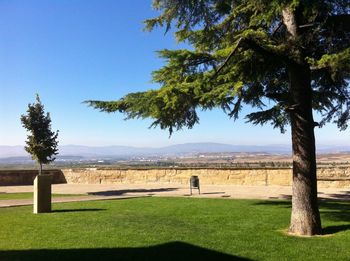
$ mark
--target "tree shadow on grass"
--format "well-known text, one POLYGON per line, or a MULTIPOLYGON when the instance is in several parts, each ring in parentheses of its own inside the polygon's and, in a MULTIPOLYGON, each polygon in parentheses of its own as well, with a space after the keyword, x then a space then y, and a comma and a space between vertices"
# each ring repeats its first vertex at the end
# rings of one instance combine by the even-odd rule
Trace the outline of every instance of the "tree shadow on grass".
MULTIPOLYGON (((337 225, 327 226, 323 228, 323 234, 334 234, 343 231, 350 230, 350 202, 348 201, 341 201, 343 200, 338 201, 333 199, 329 199, 319 198, 319 203, 321 218, 325 218, 327 220, 338 222, 348 222, 349 224, 343 224, 337 225)), ((287 200, 270 200, 266 201, 261 201, 255 205, 264 205, 279 206, 285 208, 291 208, 291 201, 287 200)))
POLYGON ((169 243, 148 247, 128 248, 107 248, 85 249, 48 249, 26 250, 0 250, 0 260, 51 260, 123 260, 127 261, 148 260, 156 261, 158 260, 165 261, 174 260, 178 261, 187 260, 213 260, 217 261, 226 260, 251 260, 246 258, 231 255, 207 249, 182 242, 171 242, 169 243))
POLYGON ((89 195, 104 196, 118 196, 123 195, 129 193, 147 193, 164 192, 175 191, 179 189, 177 188, 158 188, 156 189, 132 189, 118 190, 114 190, 95 192, 90 192, 86 193, 89 195))
POLYGON ((61 212, 85 212, 100 211, 104 211, 107 209, 91 208, 89 209, 63 209, 53 210, 50 212, 54 213, 57 212, 63 213, 61 212))
MULTIPOLYGON (((318 198, 320 201, 325 200, 345 201, 350 201, 350 191, 343 191, 340 193, 330 193, 318 192, 318 198)), ((268 197, 271 199, 280 199, 291 200, 292 198, 292 196, 287 194, 282 194, 276 197, 268 197)))
POLYGON ((334 201, 321 201, 320 204, 321 211, 321 215, 333 221, 348 222, 350 223, 350 202, 344 202, 338 201, 340 202, 334 201))
POLYGON ((347 225, 330 226, 328 226, 323 228, 323 234, 327 235, 328 234, 333 234, 344 231, 349 230, 350 230, 350 224, 347 225))

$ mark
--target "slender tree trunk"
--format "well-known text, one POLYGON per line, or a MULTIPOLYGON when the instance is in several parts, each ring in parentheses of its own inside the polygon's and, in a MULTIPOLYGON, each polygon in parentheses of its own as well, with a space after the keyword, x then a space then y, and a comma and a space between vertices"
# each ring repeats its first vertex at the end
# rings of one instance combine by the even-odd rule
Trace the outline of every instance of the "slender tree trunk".
POLYGON ((42 164, 43 163, 39 162, 39 175, 42 175, 42 164))
POLYGON ((291 107, 292 146, 293 148, 293 185, 291 222, 289 232, 298 235, 310 235, 321 234, 321 221, 318 207, 317 190, 316 162, 314 129, 315 125, 312 113, 312 91, 310 82, 310 72, 308 67, 297 64, 289 67, 290 89, 292 102, 294 106, 291 107))

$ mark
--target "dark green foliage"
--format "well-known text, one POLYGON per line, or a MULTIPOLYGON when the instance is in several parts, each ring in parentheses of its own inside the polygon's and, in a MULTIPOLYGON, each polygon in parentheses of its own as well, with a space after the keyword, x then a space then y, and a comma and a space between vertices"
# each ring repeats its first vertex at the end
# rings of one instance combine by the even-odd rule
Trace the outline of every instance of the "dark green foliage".
POLYGON ((58 143, 57 139, 58 135, 58 130, 56 133, 51 130, 51 119, 49 113, 45 114, 43 105, 40 100, 39 95, 36 95, 36 103, 30 104, 28 106, 27 114, 21 116, 21 121, 24 128, 29 132, 26 143, 25 150, 31 155, 33 160, 37 161, 40 165, 49 163, 55 160, 53 156, 58 154, 58 143))
POLYGON ((247 120, 255 124, 263 124, 269 121, 274 126, 284 131, 286 126, 290 121, 289 110, 295 105, 290 98, 288 67, 296 65, 310 69, 313 97, 313 108, 323 116, 320 125, 330 121, 335 122, 343 131, 347 126, 347 122, 350 118, 350 92, 348 83, 350 72, 350 12, 348 1, 313 1, 303 0, 283 1, 251 0, 245 1, 235 0, 153 0, 153 7, 161 12, 159 16, 145 21, 147 31, 157 26, 164 26, 168 32, 173 27, 177 39, 191 45, 194 50, 163 50, 158 54, 168 62, 164 67, 153 73, 153 81, 161 85, 161 89, 129 94, 117 101, 106 102, 96 101, 87 101, 89 105, 106 112, 121 112, 126 114, 127 118, 155 118, 154 124, 169 130, 191 127, 199 121, 196 109, 205 110, 220 106, 230 117, 237 119, 242 105, 248 105, 258 110, 246 116, 247 120), (282 20, 282 14, 285 9, 293 10, 298 23, 298 37, 292 41, 286 26, 282 20))

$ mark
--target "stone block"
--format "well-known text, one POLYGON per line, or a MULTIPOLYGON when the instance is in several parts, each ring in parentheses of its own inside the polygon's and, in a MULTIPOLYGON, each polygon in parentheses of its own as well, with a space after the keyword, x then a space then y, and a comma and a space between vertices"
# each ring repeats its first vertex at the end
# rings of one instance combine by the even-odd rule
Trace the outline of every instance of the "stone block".
POLYGON ((51 191, 52 175, 47 175, 43 174, 45 175, 38 175, 34 180, 34 196, 33 213, 37 214, 40 213, 46 213, 51 212, 51 191))

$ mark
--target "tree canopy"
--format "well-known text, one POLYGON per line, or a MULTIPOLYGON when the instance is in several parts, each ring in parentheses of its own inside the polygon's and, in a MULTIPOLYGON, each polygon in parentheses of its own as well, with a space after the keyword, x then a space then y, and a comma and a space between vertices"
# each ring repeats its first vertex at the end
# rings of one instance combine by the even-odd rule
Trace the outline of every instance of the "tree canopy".
POLYGON ((86 101, 89 105, 106 112, 120 112, 125 114, 127 119, 136 118, 154 118, 153 126, 158 126, 171 132, 185 127, 192 128, 199 120, 196 109, 204 110, 219 107, 233 119, 237 119, 242 106, 247 105, 255 108, 255 112, 246 115, 246 119, 254 124, 264 124, 268 122, 283 132, 290 121, 290 112, 297 104, 291 99, 289 86, 290 80, 288 66, 300 66, 310 71, 312 91, 312 108, 323 116, 319 125, 332 121, 342 130, 346 129, 350 114, 350 90, 349 86, 350 62, 350 10, 348 1, 294 0, 290 1, 260 0, 153 0, 153 7, 161 12, 159 16, 145 21, 146 29, 151 30, 158 26, 165 27, 166 31, 173 30, 178 41, 187 43, 192 46, 191 50, 163 50, 158 52, 159 56, 167 61, 166 65, 153 73, 153 81, 161 85, 160 89, 128 94, 117 101, 86 101), (295 14, 289 17, 289 12, 295 14))
POLYGON ((159 56, 167 61, 166 65, 153 73, 153 81, 160 85, 160 89, 128 94, 117 101, 86 101, 89 105, 106 112, 120 112, 126 114, 127 119, 134 118, 154 118, 153 126, 159 125, 161 129, 177 130, 185 127, 192 128, 199 120, 196 109, 208 110, 218 106, 233 119, 237 119, 243 105, 251 106, 255 111, 246 115, 246 119, 254 124, 270 123, 284 133, 286 125, 290 124, 292 132, 293 164, 293 180, 291 224, 288 232, 303 235, 312 235, 322 233, 321 221, 318 207, 315 144, 314 127, 332 121, 342 130, 347 129, 347 123, 350 119, 350 89, 349 85, 350 67, 350 9, 348 1, 334 0, 215 0, 153 0, 153 7, 161 12, 158 17, 145 21, 147 30, 151 30, 157 26, 164 26, 167 32, 172 28, 178 41, 188 43, 192 48, 188 50, 159 50, 159 56), (313 109, 322 116, 320 123, 314 122, 313 109))
POLYGON ((56 133, 51 130, 51 120, 49 112, 45 114, 44 107, 40 100, 39 95, 36 95, 36 102, 32 104, 28 104, 28 109, 26 115, 21 115, 21 121, 24 128, 26 128, 29 133, 27 137, 25 149, 31 155, 33 160, 37 161, 40 165, 49 163, 55 160, 54 156, 58 154, 58 143, 57 139, 58 135, 58 130, 56 133))

